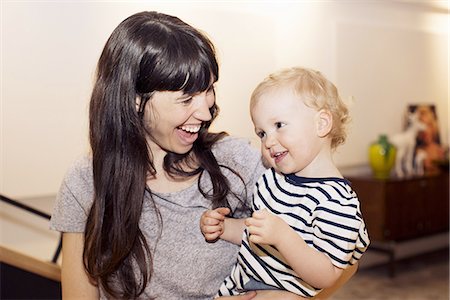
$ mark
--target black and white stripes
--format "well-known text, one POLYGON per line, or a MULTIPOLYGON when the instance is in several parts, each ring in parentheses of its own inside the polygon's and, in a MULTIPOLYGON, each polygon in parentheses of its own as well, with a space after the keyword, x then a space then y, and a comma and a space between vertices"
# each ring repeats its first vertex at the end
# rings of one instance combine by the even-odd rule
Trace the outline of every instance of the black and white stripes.
MULTIPOLYGON (((253 210, 266 209, 280 217, 294 229, 305 241, 308 245, 326 254, 336 267, 344 268, 355 263, 366 249, 369 243, 367 232, 360 210, 359 200, 346 180, 339 178, 306 178, 293 175, 281 175, 269 168, 258 181, 254 189, 253 210)), ((295 273, 287 264, 279 252, 273 247, 269 245, 256 245, 248 242, 248 234, 245 232, 237 263, 230 277, 226 279, 220 290, 219 295, 235 295, 243 291, 243 286, 251 278, 269 285, 290 291, 305 297, 312 297, 320 291, 302 280, 295 273)))

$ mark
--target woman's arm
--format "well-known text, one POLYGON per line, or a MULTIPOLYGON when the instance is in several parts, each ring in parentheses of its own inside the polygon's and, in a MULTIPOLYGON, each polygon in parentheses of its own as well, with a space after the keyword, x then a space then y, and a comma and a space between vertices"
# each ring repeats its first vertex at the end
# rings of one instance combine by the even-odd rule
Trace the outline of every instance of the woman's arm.
MULTIPOLYGON (((356 272, 358 267, 356 263, 355 265, 349 267, 344 270, 340 278, 336 281, 334 285, 328 288, 323 289, 321 292, 312 298, 307 298, 313 300, 322 300, 327 299, 346 283, 356 272)), ((274 290, 261 290, 263 291, 258 291, 256 296, 253 300, 288 300, 305 300, 306 298, 300 296, 286 291, 274 290)), ((229 298, 230 300, 235 298, 229 298)))
POLYGON ((358 268, 358 264, 357 263, 353 265, 348 267, 344 270, 343 270, 342 274, 339 278, 335 283, 334 285, 328 288, 324 289, 317 295, 312 299, 315 299, 320 300, 327 299, 345 284, 356 272, 358 268))
POLYGON ((64 300, 69 299, 99 299, 99 295, 98 288, 90 282, 89 278, 84 268, 83 259, 84 233, 63 233, 62 258, 62 271, 61 275, 62 291, 62 297, 64 300))

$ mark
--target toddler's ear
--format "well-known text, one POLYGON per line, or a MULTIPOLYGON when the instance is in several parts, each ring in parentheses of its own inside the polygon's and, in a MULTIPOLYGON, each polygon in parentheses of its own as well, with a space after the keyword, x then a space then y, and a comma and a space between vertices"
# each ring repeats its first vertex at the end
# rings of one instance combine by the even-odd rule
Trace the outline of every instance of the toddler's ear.
POLYGON ((322 138, 323 137, 327 136, 330 132, 332 128, 332 126, 333 120, 332 115, 328 110, 322 109, 317 114, 316 124, 317 128, 317 135, 322 138))

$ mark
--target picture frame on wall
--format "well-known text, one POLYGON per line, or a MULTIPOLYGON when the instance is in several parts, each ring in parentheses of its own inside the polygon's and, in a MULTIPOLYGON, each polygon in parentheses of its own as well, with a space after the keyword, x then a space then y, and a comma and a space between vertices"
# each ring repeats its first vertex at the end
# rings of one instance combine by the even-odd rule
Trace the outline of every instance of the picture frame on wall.
POLYGON ((445 149, 441 143, 437 113, 435 104, 412 104, 408 106, 408 113, 417 113, 420 121, 426 125, 426 129, 418 132, 416 138, 416 144, 414 154, 414 164, 423 164, 423 170, 425 175, 439 172, 439 162, 443 162, 445 155, 445 149))

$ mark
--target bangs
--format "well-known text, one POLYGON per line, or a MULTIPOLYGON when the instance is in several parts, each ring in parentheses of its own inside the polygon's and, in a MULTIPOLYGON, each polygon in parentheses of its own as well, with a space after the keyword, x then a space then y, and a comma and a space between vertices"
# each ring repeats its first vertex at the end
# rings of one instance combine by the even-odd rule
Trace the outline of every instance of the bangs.
POLYGON ((189 60, 182 57, 178 57, 170 60, 171 64, 167 70, 172 70, 172 72, 168 73, 166 79, 166 86, 163 90, 176 91, 182 91, 187 94, 192 94, 204 91, 209 88, 211 84, 217 80, 217 76, 214 72, 213 66, 206 60, 201 58, 199 59, 194 58, 189 60))
POLYGON ((204 91, 209 88, 212 83, 218 80, 218 66, 213 48, 210 43, 206 43, 208 47, 199 45, 205 44, 205 41, 200 42, 191 36, 182 38, 178 37, 177 38, 171 37, 164 46, 157 50, 147 51, 141 62, 141 74, 146 74, 138 79, 138 85, 139 92, 166 91, 182 91, 187 94, 193 94, 204 91))

